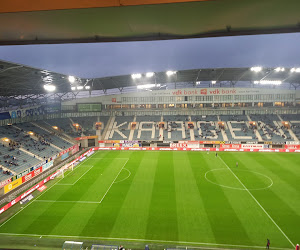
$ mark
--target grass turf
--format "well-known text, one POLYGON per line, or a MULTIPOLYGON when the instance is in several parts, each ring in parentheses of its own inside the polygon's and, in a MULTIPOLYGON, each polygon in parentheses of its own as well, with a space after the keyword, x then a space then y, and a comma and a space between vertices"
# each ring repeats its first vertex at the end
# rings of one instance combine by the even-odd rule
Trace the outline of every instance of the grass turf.
POLYGON ((299 186, 300 168, 300 158, 298 154, 268 153, 219 152, 217 158, 214 153, 198 152, 162 152, 102 151, 96 153, 55 183, 26 206, 0 225, 0 248, 6 244, 18 245, 18 241, 25 245, 40 244, 36 238, 31 241, 27 239, 41 236, 54 245, 61 246, 64 240, 77 239, 88 241, 112 242, 125 245, 127 244, 140 243, 139 248, 145 243, 161 244, 165 247, 169 245, 248 248, 265 247, 266 239, 270 239, 272 248, 293 248, 291 242, 296 245, 300 240, 300 190, 299 186), (59 242, 52 242, 58 238, 59 242))

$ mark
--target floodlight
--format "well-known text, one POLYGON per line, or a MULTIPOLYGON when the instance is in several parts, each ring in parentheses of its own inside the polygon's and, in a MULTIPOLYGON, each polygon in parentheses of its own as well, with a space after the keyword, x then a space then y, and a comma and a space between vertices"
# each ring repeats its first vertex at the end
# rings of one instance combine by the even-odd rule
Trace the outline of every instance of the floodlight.
POLYGON ((142 77, 142 75, 138 73, 134 74, 131 75, 132 79, 138 79, 142 77))
POLYGON ((154 72, 147 72, 146 75, 147 78, 153 77, 154 76, 154 72))
POLYGON ((196 85, 200 85, 201 81, 196 81, 196 85))
POLYGON ((273 70, 277 72, 281 72, 285 71, 285 68, 281 67, 278 67, 273 70))
POLYGON ((293 72, 300 73, 300 68, 293 68, 290 70, 293 74, 293 72))
POLYGON ((44 89, 47 91, 51 92, 55 90, 56 88, 57 87, 51 84, 46 84, 45 86, 44 84, 44 89))
POLYGON ((90 86, 85 86, 85 89, 88 90, 90 89, 90 86))
POLYGON ((211 81, 212 84, 216 84, 216 81, 211 81))
POLYGON ((254 81, 254 84, 262 84, 269 85, 267 84, 272 85, 278 85, 282 84, 282 81, 280 80, 261 80, 259 81, 254 81))
POLYGON ((262 67, 256 66, 255 67, 251 67, 250 70, 256 72, 260 72, 262 69, 262 67))
POLYGON ((77 90, 82 90, 83 88, 83 86, 77 86, 77 90))
POLYGON ((167 76, 171 76, 177 73, 177 71, 170 71, 170 70, 166 72, 167 76))
POLYGON ((73 76, 69 76, 68 79, 70 83, 74 83, 75 81, 75 77, 73 76))
POLYGON ((137 85, 137 89, 148 89, 156 87, 160 87, 162 85, 158 84, 146 84, 142 85, 137 85))
POLYGON ((76 87, 71 87, 71 90, 76 90, 76 87))

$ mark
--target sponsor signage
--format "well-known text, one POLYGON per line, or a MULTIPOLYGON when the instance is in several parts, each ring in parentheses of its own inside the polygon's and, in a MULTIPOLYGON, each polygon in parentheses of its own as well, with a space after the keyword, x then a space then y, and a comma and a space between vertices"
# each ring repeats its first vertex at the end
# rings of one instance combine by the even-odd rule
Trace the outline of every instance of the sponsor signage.
POLYGON ((22 178, 20 178, 18 179, 14 181, 13 181, 5 186, 4 187, 4 193, 8 193, 10 191, 14 189, 22 184, 22 178))
POLYGON ((300 150, 300 145, 285 145, 285 149, 290 149, 288 150, 292 149, 296 150, 300 150))
POLYGON ((187 148, 188 146, 188 144, 186 143, 170 143, 170 148, 187 148))
POLYGON ((40 186, 37 190, 41 192, 45 190, 47 187, 45 185, 41 185, 43 186, 40 186))
POLYGON ((61 160, 63 160, 69 157, 69 152, 66 153, 61 156, 61 160))
POLYGON ((23 183, 28 181, 34 177, 40 174, 43 170, 43 169, 44 168, 40 167, 36 169, 22 177, 22 181, 23 183))
POLYGON ((299 145, 300 143, 299 141, 286 141, 286 144, 289 145, 299 145))
POLYGON ((87 136, 75 138, 75 140, 79 140, 78 141, 80 140, 91 139, 97 139, 98 138, 97 134, 96 136, 87 136))
POLYGON ((266 144, 241 144, 241 148, 246 149, 263 149, 268 147, 270 145, 266 144))
POLYGON ((65 150, 60 152, 59 155, 60 156, 61 156, 68 152, 72 151, 72 153, 75 152, 79 151, 79 145, 77 144, 75 145, 74 145, 71 147, 65 150))
POLYGON ((44 171, 49 168, 53 166, 53 160, 49 161, 42 166, 43 170, 44 171))
POLYGON ((0 182, 0 188, 4 187, 6 185, 12 181, 12 178, 10 178, 4 181, 0 182))

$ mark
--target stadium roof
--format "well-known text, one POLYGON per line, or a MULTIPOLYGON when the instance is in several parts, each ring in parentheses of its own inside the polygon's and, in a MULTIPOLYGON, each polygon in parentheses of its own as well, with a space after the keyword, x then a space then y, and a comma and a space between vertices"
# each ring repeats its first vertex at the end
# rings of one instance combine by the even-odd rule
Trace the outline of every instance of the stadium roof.
POLYGON ((26 44, 63 43, 92 42, 132 41, 143 40, 156 40, 224 36, 294 32, 300 32, 299 14, 300 0, 178 0, 111 0, 107 1, 91 0, 75 0, 69 1, 51 0, 2 0, 0 11, 0 45, 26 44))
POLYGON ((69 76, 45 70, 34 68, 27 66, 4 61, 0 61, 0 96, 9 96, 32 95, 44 94, 49 93, 44 89, 44 85, 56 85, 55 93, 66 93, 72 91, 71 86, 76 92, 78 86, 90 86, 91 90, 105 90, 118 88, 121 92, 123 88, 128 87, 146 84, 190 83, 196 84, 203 81, 229 82, 233 84, 240 82, 269 81, 280 81, 295 84, 295 86, 300 85, 300 68, 295 69, 285 68, 256 68, 257 73, 249 68, 218 68, 202 69, 180 70, 168 77, 167 72, 156 72, 150 77, 146 77, 146 72, 140 74, 140 78, 133 79, 132 75, 127 75, 90 79, 83 79, 77 78, 72 85, 69 80, 69 76))

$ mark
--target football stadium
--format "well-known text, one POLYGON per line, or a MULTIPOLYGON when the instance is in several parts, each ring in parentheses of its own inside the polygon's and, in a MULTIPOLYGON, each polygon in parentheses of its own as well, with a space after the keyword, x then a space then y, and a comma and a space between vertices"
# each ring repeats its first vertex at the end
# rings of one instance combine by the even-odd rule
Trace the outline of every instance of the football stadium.
MULTIPOLYGON (((0 153, 0 249, 161 249, 274 249, 278 250, 299 249, 300 231, 300 68, 282 65, 267 67, 257 64, 246 67, 173 69, 149 72, 132 72, 126 75, 116 75, 94 78, 85 78, 4 60, 0 60, 0 153)), ((0 28, 0 45, 6 45, 111 42, 211 37, 293 32, 300 30, 289 25, 297 16, 298 2, 292 0, 289 7, 281 10, 282 17, 290 13, 289 20, 283 23, 272 15, 256 26, 251 26, 253 20, 230 20, 240 26, 235 30, 228 26, 223 30, 217 29, 222 20, 213 19, 210 32, 203 25, 196 26, 197 22, 188 14, 175 33, 149 33, 154 22, 147 14, 157 12, 159 24, 168 24, 165 28, 171 30, 176 17, 165 20, 166 7, 177 13, 189 13, 198 9, 209 21, 212 9, 224 7, 224 12, 232 13, 235 7, 246 14, 251 1, 244 1, 245 5, 229 0, 225 6, 222 1, 160 1, 126 1, 122 3, 93 3, 89 0, 84 7, 76 0, 71 7, 55 1, 51 4, 27 6, 5 5, 0 12, 0 20, 9 25, 0 28), (96 15, 108 13, 106 18, 115 11, 123 17, 130 13, 130 22, 136 24, 140 21, 143 31, 132 28, 122 30, 114 26, 107 27, 87 21, 78 27, 78 33, 63 33, 63 28, 76 28, 76 23, 66 22, 64 27, 48 26, 50 15, 58 19, 65 17, 83 20, 87 14, 96 15), (12 18, 21 22, 30 18, 39 22, 37 27, 17 27, 12 24, 12 18), (93 25, 111 36, 91 38, 89 25, 93 25), (189 30, 184 28, 189 24, 194 24, 189 30), (24 37, 17 35, 21 28, 24 37), (134 15, 139 11, 146 15, 134 15)), ((264 10, 267 0, 256 1, 256 10, 264 10)), ((270 7, 270 11, 277 14, 278 8, 270 7)), ((116 18, 115 22, 121 24, 123 18, 116 18)), ((282 7, 283 1, 276 1, 282 7)))

